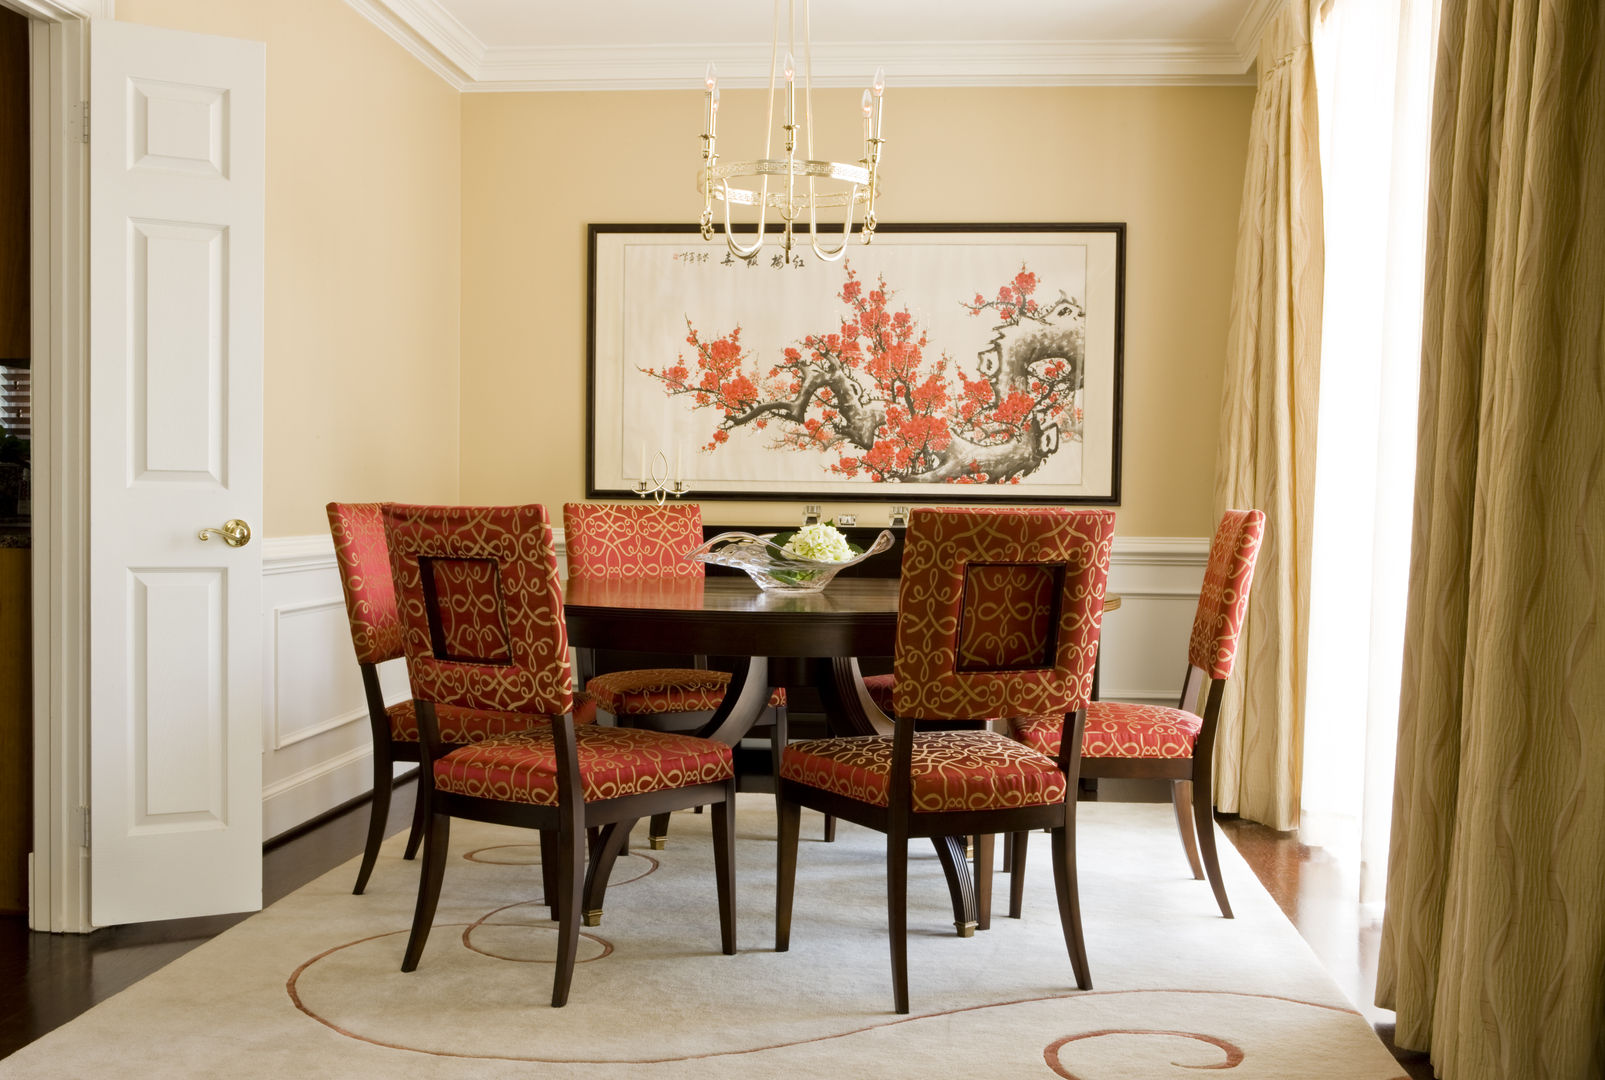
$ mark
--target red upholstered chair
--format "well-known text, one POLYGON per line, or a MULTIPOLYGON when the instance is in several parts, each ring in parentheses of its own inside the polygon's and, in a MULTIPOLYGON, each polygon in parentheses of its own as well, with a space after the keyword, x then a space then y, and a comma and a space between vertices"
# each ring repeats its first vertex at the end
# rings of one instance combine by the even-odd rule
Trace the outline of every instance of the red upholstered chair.
MULTIPOLYGON (((1195 878, 1207 875, 1223 917, 1233 917, 1218 864, 1213 817, 1212 758, 1222 691, 1234 665, 1238 639, 1247 608, 1249 591, 1266 518, 1260 510, 1230 510, 1224 514, 1214 538, 1189 645, 1187 673, 1178 707, 1099 701, 1089 703, 1082 752, 1082 776, 1169 779, 1181 837, 1195 878), (1196 704, 1206 683, 1207 694, 1201 716, 1196 704)), ((1011 733, 1027 745, 1046 754, 1056 754, 1060 735, 1051 717, 1011 720, 1011 733)), ((1014 837, 1016 851, 1011 880, 1011 915, 1017 917, 1024 877, 1024 834, 1014 837)))
MULTIPOLYGON (((699 504, 645 501, 636 503, 566 503, 563 510, 569 576, 577 578, 702 578, 704 565, 685 556, 703 542, 699 504)), ((694 729, 710 719, 721 703, 731 677, 726 672, 707 670, 699 657, 697 667, 620 670, 595 673, 590 656, 579 656, 579 685, 594 700, 600 713, 612 715, 623 725, 679 730, 694 729)), ((775 740, 784 734, 785 690, 776 688, 769 699, 775 740)), ((665 846, 669 815, 654 816, 649 827, 649 844, 656 849, 665 846)))
MULTIPOLYGON (((889 917, 895 1007, 901 1014, 909 1011, 906 944, 907 841, 911 837, 982 836, 982 874, 989 874, 992 835, 1046 827, 1053 831, 1055 875, 1063 933, 1079 988, 1090 989, 1091 979, 1082 936, 1075 868, 1075 803, 1083 720, 1096 654, 1114 518, 1111 511, 915 509, 906 535, 895 656, 895 734, 813 740, 789 744, 782 759, 775 948, 788 949, 802 805, 887 833, 889 917), (917 722, 1055 714, 1062 732, 1058 753, 1047 755, 988 730, 916 730, 917 722)), ((977 885, 983 896, 991 883, 984 875, 977 885)))
POLYGON ((556 900, 559 935, 552 1004, 556 1008, 567 1001, 583 912, 599 911, 612 865, 631 826, 642 816, 711 803, 723 953, 735 953, 733 813, 734 777, 730 746, 684 734, 573 723, 568 645, 552 535, 544 507, 433 507, 386 505, 383 511, 403 629, 403 643, 421 730, 429 811, 417 908, 401 970, 415 970, 430 931, 445 870, 450 821, 454 817, 529 827, 542 831, 547 863, 548 901, 556 900), (451 749, 442 740, 438 714, 446 706, 548 717, 532 729, 451 749), (587 828, 600 828, 582 883, 587 828))
MULTIPOLYGON (((373 748, 373 783, 369 827, 354 894, 362 894, 375 866, 391 802, 394 762, 420 762, 420 740, 416 705, 410 698, 386 707, 379 685, 378 665, 402 656, 402 625, 397 607, 380 503, 328 503, 327 509, 352 637, 363 681, 370 722, 373 748)), ((444 706, 438 712, 443 741, 458 745, 528 728, 535 719, 510 713, 444 706)), ((404 858, 413 859, 423 834, 425 805, 418 799, 404 858)))

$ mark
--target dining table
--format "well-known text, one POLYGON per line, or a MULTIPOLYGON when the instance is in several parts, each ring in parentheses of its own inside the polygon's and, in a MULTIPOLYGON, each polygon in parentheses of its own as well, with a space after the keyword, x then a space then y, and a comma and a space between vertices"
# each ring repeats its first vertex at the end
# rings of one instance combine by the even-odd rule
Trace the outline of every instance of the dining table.
MULTIPOLYGON (((737 658, 727 665, 731 679, 720 706, 697 734, 734 746, 754 726, 767 706, 772 688, 811 689, 818 694, 832 735, 891 735, 895 724, 871 699, 860 674, 858 658, 888 658, 895 652, 899 580, 894 577, 842 577, 814 593, 764 591, 744 576, 669 578, 569 578, 564 584, 564 609, 570 645, 576 649, 685 654, 737 658)), ((966 937, 988 922, 989 898, 977 896, 962 837, 945 837, 932 840, 948 884, 958 933, 966 937)), ((1105 611, 1119 607, 1118 597, 1106 597, 1105 611)))

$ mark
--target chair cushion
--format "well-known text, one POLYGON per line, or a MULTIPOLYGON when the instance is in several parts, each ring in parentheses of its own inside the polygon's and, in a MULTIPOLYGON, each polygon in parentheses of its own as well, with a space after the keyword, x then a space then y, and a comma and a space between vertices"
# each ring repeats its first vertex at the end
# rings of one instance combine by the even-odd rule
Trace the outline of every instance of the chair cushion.
MULTIPOLYGON (((728 780, 733 776, 732 750, 727 744, 686 735, 642 729, 585 725, 574 728, 584 801, 589 802, 728 780)), ((515 803, 555 806, 558 802, 556 748, 550 725, 494 738, 451 751, 434 764, 436 788, 448 792, 515 803)))
MULTIPOLYGON (((593 676, 586 684, 586 693, 593 697, 600 708, 616 716, 645 716, 716 710, 721 703, 731 677, 727 672, 698 669, 665 668, 618 671, 593 676)), ((785 689, 772 690, 768 703, 772 708, 786 705, 785 689)))
MULTIPOLYGON (((475 710, 449 705, 437 705, 437 721, 440 725, 442 740, 447 743, 468 743, 525 730, 536 724, 548 722, 548 717, 488 710, 475 710)), ((386 707, 392 740, 399 742, 419 742, 421 738, 415 701, 409 698, 386 707)), ((576 725, 594 722, 596 704, 583 694, 574 694, 574 714, 576 725)))
MULTIPOLYGON (((1053 760, 1009 738, 987 731, 918 732, 914 735, 911 779, 913 811, 928 812, 999 809, 1059 803, 1064 800, 1067 783, 1053 760)), ((893 737, 879 735, 802 741, 786 746, 782 759, 781 778, 873 805, 888 806, 893 737)))
MULTIPOLYGON (((1190 758, 1202 724, 1201 718, 1185 711, 1152 704, 1095 701, 1088 704, 1082 758, 1144 758, 1183 759, 1190 758)), ((1059 754, 1061 717, 1047 716, 1010 721, 1011 733, 1027 745, 1050 757, 1059 754)))
POLYGON ((893 694, 895 686, 895 675, 891 674, 864 676, 862 682, 870 698, 886 715, 895 715, 892 704, 893 694))

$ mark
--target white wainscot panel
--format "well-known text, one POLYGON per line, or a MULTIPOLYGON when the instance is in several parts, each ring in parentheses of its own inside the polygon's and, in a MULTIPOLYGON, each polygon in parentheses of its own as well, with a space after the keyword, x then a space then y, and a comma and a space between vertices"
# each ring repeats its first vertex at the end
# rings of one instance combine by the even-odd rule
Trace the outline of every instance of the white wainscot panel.
POLYGON ((1207 538, 1156 538, 1116 537, 1112 554, 1108 593, 1121 596, 1121 608, 1104 615, 1101 646, 1100 696, 1108 700, 1176 705, 1185 675, 1187 646, 1208 554, 1207 538))
MULTIPOLYGON (((264 542, 263 633, 263 838, 278 835, 369 791, 372 783, 371 732, 359 670, 352 647, 332 545, 328 537, 270 538, 264 542)), ((381 666, 381 686, 389 703, 408 695, 405 666, 400 660, 381 666)), ((398 766, 397 773, 416 766, 398 766)))

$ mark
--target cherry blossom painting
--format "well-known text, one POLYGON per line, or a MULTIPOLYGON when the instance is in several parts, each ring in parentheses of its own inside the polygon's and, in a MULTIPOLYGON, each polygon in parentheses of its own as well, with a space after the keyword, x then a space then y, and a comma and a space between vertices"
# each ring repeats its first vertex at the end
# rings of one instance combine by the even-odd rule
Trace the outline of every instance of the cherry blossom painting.
POLYGON ((626 496, 658 461, 699 498, 826 498, 900 501, 1119 502, 1124 225, 883 226, 872 245, 852 244, 837 262, 817 258, 804 240, 787 257, 773 243, 746 260, 677 226, 591 226, 589 493, 626 496))

